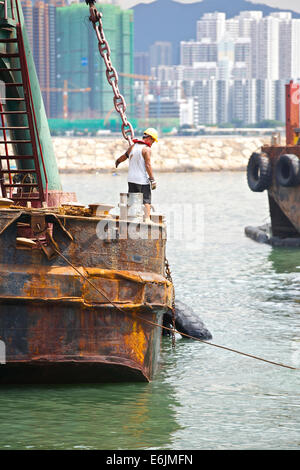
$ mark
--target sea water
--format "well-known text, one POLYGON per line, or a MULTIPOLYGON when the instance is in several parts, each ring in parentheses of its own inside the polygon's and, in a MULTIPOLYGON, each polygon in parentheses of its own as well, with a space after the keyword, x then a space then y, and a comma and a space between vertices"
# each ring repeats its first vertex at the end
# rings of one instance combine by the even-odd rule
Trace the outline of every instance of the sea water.
MULTIPOLYGON (((176 336, 176 346, 173 350, 170 338, 163 337, 158 371, 152 383, 31 386, 13 386, 0 388, 0 449, 207 449, 300 449, 300 371, 283 368, 205 344, 176 336)), ((222 173, 192 173, 156 174, 157 188, 153 193, 154 211, 167 213, 168 237, 167 255, 176 291, 176 298, 190 305, 212 333, 214 343, 277 362, 300 368, 300 249, 275 248, 252 241, 243 234, 246 225, 260 225, 269 222, 269 211, 266 193, 253 193, 248 188, 244 172, 222 173)), ((64 191, 76 191, 79 202, 119 204, 119 192, 127 192, 126 174, 99 174, 63 175, 64 191)))

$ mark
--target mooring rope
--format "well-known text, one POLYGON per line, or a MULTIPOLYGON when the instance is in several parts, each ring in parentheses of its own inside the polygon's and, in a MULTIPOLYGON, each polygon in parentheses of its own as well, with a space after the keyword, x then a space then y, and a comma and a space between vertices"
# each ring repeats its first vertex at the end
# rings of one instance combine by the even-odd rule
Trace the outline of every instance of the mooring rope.
MULTIPOLYGON (((224 346, 194 337, 188 334, 179 331, 174 328, 170 328, 151 321, 137 315, 136 317, 143 321, 147 323, 165 330, 169 331, 174 334, 177 333, 188 338, 198 341, 211 346, 232 352, 251 358, 268 363, 274 365, 293 370, 299 370, 299 368, 269 360, 261 357, 257 356, 224 346)), ((53 247, 56 253, 68 264, 86 281, 102 296, 113 306, 122 313, 124 313, 124 310, 118 306, 115 302, 109 299, 103 291, 96 286, 70 262, 60 251, 53 247)))

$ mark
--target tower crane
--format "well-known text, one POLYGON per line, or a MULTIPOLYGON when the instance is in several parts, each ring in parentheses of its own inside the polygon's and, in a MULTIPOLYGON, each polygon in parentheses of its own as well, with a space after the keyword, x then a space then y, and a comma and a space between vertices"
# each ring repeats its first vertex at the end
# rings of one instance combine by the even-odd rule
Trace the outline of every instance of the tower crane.
POLYGON ((68 119, 68 94, 72 92, 87 92, 91 91, 91 87, 74 89, 72 88, 68 88, 68 81, 64 79, 64 87, 62 88, 41 88, 42 91, 53 92, 62 92, 63 94, 63 115, 64 119, 68 119))
POLYGON ((146 123, 148 124, 149 114, 149 104, 148 100, 149 90, 149 81, 152 80, 156 80, 156 77, 146 75, 132 74, 119 72, 118 75, 126 77, 133 78, 137 80, 141 80, 145 82, 144 87, 144 110, 146 123))

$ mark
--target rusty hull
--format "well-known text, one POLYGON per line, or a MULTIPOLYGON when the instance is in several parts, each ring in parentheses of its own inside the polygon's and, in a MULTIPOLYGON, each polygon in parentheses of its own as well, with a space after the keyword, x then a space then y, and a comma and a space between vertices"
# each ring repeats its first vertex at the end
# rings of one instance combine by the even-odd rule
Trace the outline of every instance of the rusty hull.
POLYGON ((286 237, 297 237, 300 233, 300 213, 299 209, 300 205, 300 186, 290 187, 285 187, 278 185, 275 175, 275 165, 281 154, 294 154, 300 158, 300 147, 299 145, 285 147, 281 146, 262 146, 262 152, 267 154, 270 158, 272 163, 272 170, 273 178, 272 185, 268 191, 272 230, 273 236, 286 237))
MULTIPOLYGON (((138 239, 119 239, 129 223, 109 220, 107 225, 112 224, 117 237, 112 239, 108 229, 106 239, 100 239, 97 233, 97 226, 103 219, 95 217, 79 217, 45 213, 45 220, 53 225, 53 237, 61 253, 78 269, 79 274, 59 256, 47 258, 39 246, 32 248, 18 246, 16 240, 21 226, 27 228, 36 212, 29 210, 21 212, 10 210, 0 210, 0 338, 6 345, 6 364, 0 365, 0 383, 44 383, 105 382, 129 380, 149 381, 153 377, 158 361, 162 329, 147 322, 153 322, 161 326, 163 314, 172 306, 173 285, 164 277, 165 247, 165 227, 161 224, 153 224, 157 237, 138 239), (98 292, 87 280, 92 282, 98 292)), ((150 226, 136 223, 136 233, 150 230, 150 226)))

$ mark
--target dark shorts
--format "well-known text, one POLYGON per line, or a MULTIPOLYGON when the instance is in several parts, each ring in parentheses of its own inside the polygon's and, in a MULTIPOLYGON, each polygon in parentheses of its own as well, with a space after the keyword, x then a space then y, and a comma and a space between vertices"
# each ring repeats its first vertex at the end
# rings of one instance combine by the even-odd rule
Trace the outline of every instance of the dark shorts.
POLYGON ((128 182, 128 192, 131 193, 142 193, 143 195, 143 204, 151 204, 151 191, 150 184, 145 185, 128 182))

